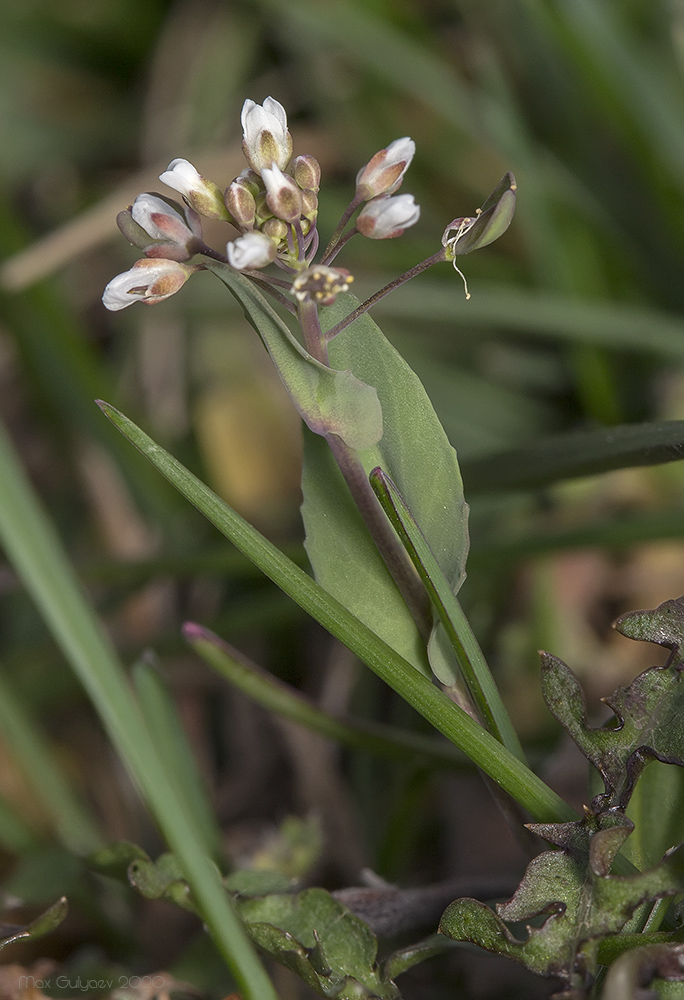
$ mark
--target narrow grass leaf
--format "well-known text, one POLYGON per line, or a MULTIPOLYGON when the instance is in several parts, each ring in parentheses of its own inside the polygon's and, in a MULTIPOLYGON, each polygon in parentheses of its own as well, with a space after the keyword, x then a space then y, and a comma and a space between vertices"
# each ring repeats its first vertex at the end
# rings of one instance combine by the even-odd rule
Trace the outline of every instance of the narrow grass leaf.
POLYGON ((216 869, 205 853, 204 842, 186 802, 182 800, 151 738, 117 656, 81 592, 54 528, 43 512, 4 430, 0 428, 0 541, 95 706, 115 746, 151 808, 172 850, 178 857, 204 919, 247 1000, 275 1000, 275 992, 223 890, 216 869))
POLYGON ((267 709, 345 746, 389 758, 415 763, 421 756, 433 765, 461 770, 468 766, 466 759, 451 743, 441 741, 392 726, 347 716, 341 717, 326 712, 300 692, 270 674, 226 643, 212 632, 200 625, 188 622, 183 629, 183 634, 191 646, 205 661, 242 692, 267 709))
POLYGON ((622 425, 550 436, 524 447, 477 459, 473 458, 462 463, 463 474, 470 492, 531 489, 545 486, 560 480, 598 474, 609 470, 661 464, 684 459, 684 421, 664 421, 651 423, 622 425))
POLYGON ((181 797, 189 806, 197 822, 197 827, 204 839, 206 852, 215 859, 220 858, 222 838, 209 798, 205 782, 197 767, 193 752, 172 696, 154 664, 142 659, 134 665, 132 675, 142 712, 151 735, 177 786, 181 797))
POLYGON ((454 593, 427 541, 404 499, 391 478, 378 468, 371 473, 371 483, 376 494, 399 536, 423 582, 454 650, 460 668, 474 702, 486 726, 513 754, 524 760, 524 753, 493 678, 478 643, 454 593))
POLYGON ((575 813, 561 798, 465 712, 452 702, 428 680, 242 518, 213 492, 125 416, 108 404, 101 402, 100 406, 111 420, 196 507, 271 579, 334 636, 338 638, 382 679, 459 748, 478 766, 536 818, 542 816, 560 821, 574 818, 575 813))
POLYGON ((102 837, 93 818, 83 803, 79 800, 56 760, 54 750, 48 744, 0 672, 0 731, 37 798, 50 815, 57 837, 67 849, 78 854, 89 853, 102 845, 102 837))

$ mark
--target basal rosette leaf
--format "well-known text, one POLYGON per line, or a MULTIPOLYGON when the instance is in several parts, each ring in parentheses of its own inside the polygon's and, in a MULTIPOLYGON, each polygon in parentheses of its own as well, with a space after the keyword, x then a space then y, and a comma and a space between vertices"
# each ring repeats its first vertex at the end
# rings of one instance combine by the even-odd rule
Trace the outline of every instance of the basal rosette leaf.
POLYGON ((254 942, 278 961, 297 972, 311 988, 321 995, 346 1000, 363 997, 381 1000, 397 1000, 399 993, 393 982, 383 976, 377 961, 377 940, 370 928, 324 889, 312 888, 295 895, 273 895, 237 901, 239 912, 254 942))
POLYGON ((625 877, 608 874, 612 860, 633 826, 620 810, 610 810, 598 815, 590 813, 579 823, 533 825, 530 829, 552 842, 563 846, 561 850, 545 852, 531 862, 517 891, 509 902, 497 905, 497 913, 474 899, 458 899, 446 909, 440 925, 440 932, 456 940, 472 942, 490 951, 515 960, 539 975, 559 978, 568 989, 582 990, 590 984, 596 970, 596 944, 601 939, 619 933, 638 906, 645 902, 676 894, 684 889, 684 846, 668 853, 658 865, 648 871, 625 877), (527 925, 524 939, 513 933, 508 924, 526 923, 545 916, 540 926, 527 925))
POLYGON ((68 913, 68 904, 65 896, 60 899, 29 924, 23 925, 0 924, 0 950, 19 941, 35 939, 49 933, 62 923, 68 913))
POLYGON ((653 667, 643 672, 627 687, 621 687, 603 701, 613 710, 617 721, 606 727, 593 729, 587 725, 585 697, 576 677, 563 661, 548 653, 541 653, 541 678, 542 692, 549 709, 571 736, 581 751, 598 770, 604 781, 605 791, 596 802, 597 809, 615 806, 626 808, 639 775, 650 759, 657 759, 665 763, 684 765, 684 686, 678 666, 653 667))

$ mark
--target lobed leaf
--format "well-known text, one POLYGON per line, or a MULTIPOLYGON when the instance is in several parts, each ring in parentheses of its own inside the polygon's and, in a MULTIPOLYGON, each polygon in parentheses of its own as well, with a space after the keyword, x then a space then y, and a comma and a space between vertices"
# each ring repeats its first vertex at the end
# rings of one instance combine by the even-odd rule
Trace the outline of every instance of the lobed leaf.
POLYGON ((370 928, 325 890, 314 887, 295 895, 274 895, 238 901, 239 912, 256 944, 277 960, 299 974, 306 983, 320 995, 346 1000, 362 997, 395 1000, 400 996, 394 982, 385 978, 377 961, 377 940, 370 928))
POLYGON ((618 810, 613 809, 599 814, 589 813, 578 823, 533 825, 530 829, 563 849, 544 853, 531 861, 517 891, 509 902, 497 905, 496 913, 475 899, 458 899, 446 909, 440 925, 440 932, 459 941, 469 941, 493 952, 518 961, 537 974, 560 978, 568 988, 583 988, 589 984, 596 970, 596 943, 603 938, 618 934, 638 907, 644 902, 679 893, 684 889, 684 845, 669 853, 651 870, 627 876, 608 875, 612 861, 632 829, 632 823, 618 810), (545 918, 540 926, 527 926, 525 939, 518 938, 506 924, 530 921, 540 917, 545 918))
POLYGON ((581 751, 598 770, 604 781, 605 790, 595 803, 597 807, 619 806, 626 809, 636 781, 649 760, 654 758, 666 763, 684 766, 684 687, 678 667, 652 667, 641 674, 626 688, 621 687, 603 701, 615 712, 617 724, 609 728, 590 728, 586 721, 586 705, 583 692, 574 674, 559 658, 545 652, 541 656, 541 682, 543 696, 551 712, 566 729, 581 751))

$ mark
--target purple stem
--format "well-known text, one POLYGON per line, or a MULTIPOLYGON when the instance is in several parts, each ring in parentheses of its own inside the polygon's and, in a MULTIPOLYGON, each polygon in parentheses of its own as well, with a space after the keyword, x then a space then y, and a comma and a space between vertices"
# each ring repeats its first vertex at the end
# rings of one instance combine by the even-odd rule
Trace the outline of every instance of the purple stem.
MULTIPOLYGON (((325 437, 362 518, 409 609, 423 637, 427 642, 431 627, 428 597, 424 587, 391 524, 385 514, 371 486, 366 472, 356 452, 347 445, 337 434, 329 433, 325 437)), ((307 350, 316 360, 329 367, 328 350, 321 331, 317 308, 313 302, 300 303, 299 316, 307 350)))
POLYGON ((382 298, 403 284, 435 264, 446 260, 446 252, 443 247, 440 251, 416 265, 406 272, 383 287, 362 303, 346 317, 323 335, 325 340, 329 341, 368 310, 382 298))

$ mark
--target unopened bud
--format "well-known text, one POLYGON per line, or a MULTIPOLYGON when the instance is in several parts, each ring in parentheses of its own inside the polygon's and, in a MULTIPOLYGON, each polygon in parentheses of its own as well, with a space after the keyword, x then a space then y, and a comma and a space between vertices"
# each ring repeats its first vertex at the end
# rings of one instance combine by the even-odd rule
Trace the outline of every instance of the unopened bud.
POLYGON ((170 163, 167 170, 160 175, 160 180, 175 190, 179 191, 187 201, 199 214, 208 218, 230 221, 230 217, 225 205, 222 193, 214 182, 203 177, 189 161, 178 157, 170 163))
POLYGON ((316 218, 318 211, 318 195, 312 190, 302 190, 302 216, 311 222, 316 218))
POLYGON ((386 148, 375 154, 366 166, 361 169, 357 175, 356 182, 356 195, 360 200, 367 201, 380 195, 389 195, 398 189, 415 153, 415 143, 410 138, 406 137, 394 141, 386 148))
POLYGON ((320 165, 314 156, 308 154, 297 156, 292 162, 291 167, 291 172, 296 182, 301 189, 306 190, 318 191, 320 187, 321 171, 320 165))
POLYGON ((261 175, 266 188, 266 203, 276 217, 292 224, 298 221, 302 212, 302 193, 292 177, 283 173, 281 169, 274 163, 271 168, 264 168, 261 175))
POLYGON ((275 218, 269 218, 261 226, 261 231, 271 239, 278 242, 286 238, 290 227, 283 220, 275 218))
POLYGON ((249 268, 263 268, 273 261, 276 255, 276 246, 272 240, 262 232, 251 231, 227 244, 227 255, 229 264, 236 270, 243 270, 249 268))
POLYGON ((333 304, 337 295, 348 290, 350 285, 355 279, 345 268, 334 268, 322 265, 316 265, 299 273, 293 281, 293 292, 298 301, 313 301, 320 305, 326 306, 333 304))
POLYGON ((118 275, 107 284, 102 297, 103 304, 109 311, 118 311, 138 301, 154 304, 176 293, 194 271, 200 269, 201 265, 188 266, 170 259, 145 259, 136 262, 130 270, 118 275))
POLYGON ((256 203, 254 195, 248 182, 239 177, 231 183, 225 193, 225 203, 227 208, 234 220, 241 229, 248 229, 253 227, 255 221, 256 203))
POLYGON ((143 250, 147 257, 170 259, 178 261, 186 261, 202 248, 202 230, 200 218, 188 205, 184 210, 176 203, 157 195, 146 193, 138 196, 132 206, 117 216, 117 223, 121 231, 131 244, 143 250))
POLYGON ((367 203, 358 217, 356 223, 357 228, 364 236, 374 239, 385 239, 394 238, 402 235, 405 229, 415 224, 420 216, 420 207, 415 203, 414 196, 409 194, 404 194, 392 197, 386 196, 377 198, 367 203))
POLYGON ((270 168, 274 164, 282 170, 288 165, 292 154, 292 139, 287 128, 287 116, 282 104, 268 96, 262 106, 249 99, 244 102, 241 117, 243 136, 242 149, 249 164, 258 174, 262 174, 263 168, 270 168))

